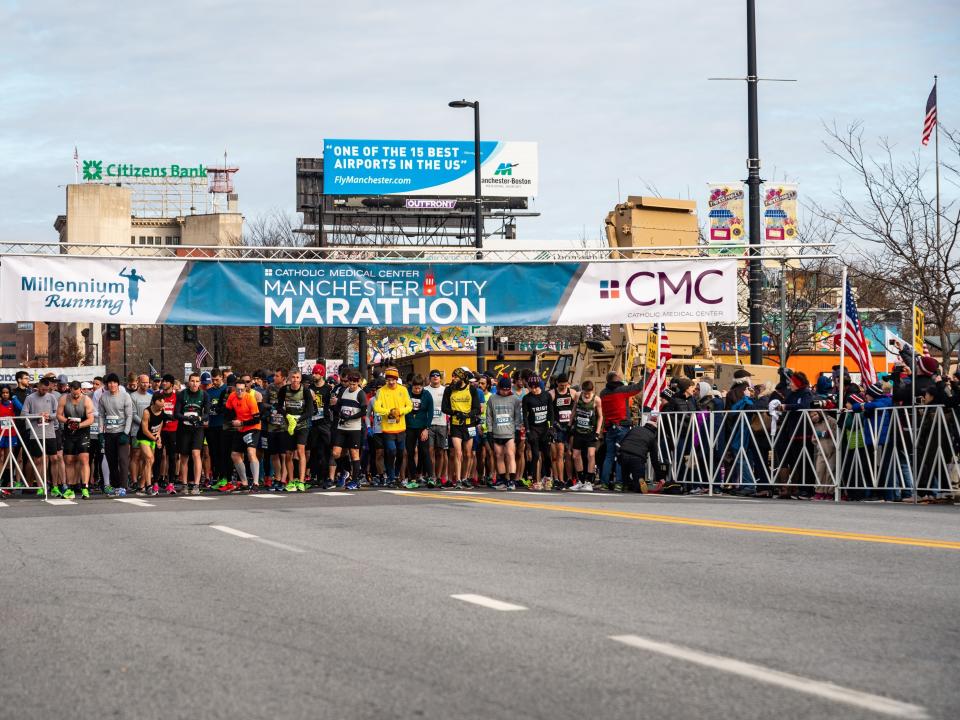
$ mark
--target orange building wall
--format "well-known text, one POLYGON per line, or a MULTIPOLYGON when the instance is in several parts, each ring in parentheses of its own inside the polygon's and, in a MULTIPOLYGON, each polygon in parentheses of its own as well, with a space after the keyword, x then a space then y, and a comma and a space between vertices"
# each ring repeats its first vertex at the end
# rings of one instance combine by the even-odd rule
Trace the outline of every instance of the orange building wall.
MULTIPOLYGON (((797 371, 803 371, 812 382, 821 372, 831 373, 833 365, 839 364, 839 353, 816 352, 791 355, 788 359, 787 366, 791 369, 797 371)), ((888 372, 890 368, 885 361, 885 353, 873 353, 872 358, 875 369, 879 373, 888 372)), ((849 355, 844 356, 844 366, 852 373, 859 373, 859 368, 849 355)), ((771 356, 767 355, 764 364, 774 366, 779 366, 779 356, 771 356)), ((721 362, 728 363, 735 363, 735 356, 731 354, 720 355, 721 362)), ((749 361, 749 355, 740 354, 740 362, 745 363, 749 361)))

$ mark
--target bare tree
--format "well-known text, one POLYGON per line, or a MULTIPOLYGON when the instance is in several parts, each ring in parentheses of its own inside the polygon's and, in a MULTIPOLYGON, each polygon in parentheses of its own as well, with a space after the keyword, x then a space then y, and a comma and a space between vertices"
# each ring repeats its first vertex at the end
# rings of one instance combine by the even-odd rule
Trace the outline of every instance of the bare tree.
MULTIPOLYGON (((829 152, 844 163, 856 178, 856 190, 848 193, 841 184, 835 193, 836 207, 832 210, 817 206, 820 217, 834 224, 839 235, 850 241, 850 253, 859 274, 866 279, 887 284, 890 299, 905 309, 915 302, 925 310, 929 329, 940 337, 944 370, 949 372, 954 345, 950 341, 950 333, 956 330, 960 308, 960 216, 956 199, 941 203, 938 232, 936 199, 929 192, 929 171, 926 160, 915 154, 908 160, 896 160, 893 146, 887 139, 880 139, 875 154, 865 149, 862 125, 856 122, 842 130, 835 125, 827 128, 828 138, 825 144, 829 152)), ((943 166, 944 185, 955 187, 960 176, 957 166, 960 144, 952 133, 947 133, 948 157, 943 166)))
POLYGON ((304 247, 312 244, 314 240, 309 233, 299 232, 300 224, 296 217, 280 209, 275 209, 256 217, 244 225, 244 245, 262 247, 304 247))

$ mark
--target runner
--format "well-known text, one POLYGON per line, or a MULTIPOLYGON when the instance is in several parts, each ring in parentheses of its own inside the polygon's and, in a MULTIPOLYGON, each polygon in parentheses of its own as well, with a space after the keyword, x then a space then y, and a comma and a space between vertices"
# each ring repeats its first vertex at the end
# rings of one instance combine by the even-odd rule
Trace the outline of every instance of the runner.
POLYGON ((469 490, 474 487, 467 478, 465 472, 473 453, 473 440, 478 431, 479 409, 479 398, 469 383, 471 372, 467 367, 459 367, 453 371, 453 379, 444 392, 442 402, 442 411, 450 417, 450 439, 451 483, 469 490))
MULTIPOLYGON (((522 422, 516 430, 515 443, 516 466, 519 480, 526 487, 530 487, 531 483, 526 477, 526 427, 522 422)), ((515 370, 511 375, 512 385, 512 392, 522 401, 528 391, 526 384, 526 375, 519 370, 515 370)))
POLYGON ((489 440, 489 428, 487 422, 486 404, 495 390, 492 386, 492 379, 487 375, 483 375, 478 378, 477 388, 480 395, 480 430, 474 450, 477 470, 477 476, 481 483, 493 486, 495 480, 496 470, 494 461, 492 444, 489 440))
POLYGON ((48 471, 51 461, 57 452, 55 427, 58 402, 53 394, 51 378, 42 378, 38 381, 36 392, 26 397, 23 406, 23 416, 40 416, 41 420, 29 419, 25 441, 26 449, 36 466, 40 460, 40 466, 31 474, 37 482, 37 495, 43 495, 42 479, 46 477, 46 482, 50 482, 48 471))
POLYGON ((497 477, 495 487, 499 489, 514 490, 517 477, 516 470, 515 433, 522 424, 521 400, 512 391, 512 384, 509 377, 501 377, 497 384, 497 393, 487 400, 487 423, 493 442, 497 477))
POLYGON ((414 410, 407 389, 399 384, 399 371, 394 367, 390 367, 385 370, 386 384, 378 391, 374 405, 374 411, 380 418, 383 430, 382 434, 385 457, 385 462, 388 484, 392 486, 397 483, 398 466, 403 460, 406 431, 406 416, 414 410))
POLYGON ((79 488, 82 499, 90 499, 89 490, 90 468, 89 461, 90 439, 90 428, 94 422, 94 410, 92 400, 84 395, 79 381, 73 381, 68 384, 69 393, 60 397, 57 412, 57 419, 63 428, 63 450, 65 462, 65 478, 63 492, 63 498, 72 499, 76 496, 73 487, 79 488))
POLYGON ((159 485, 153 481, 152 472, 154 457, 157 448, 161 448, 162 438, 162 427, 166 417, 163 409, 164 405, 163 397, 158 393, 151 396, 151 404, 142 414, 139 420, 135 443, 139 448, 142 467, 139 479, 139 487, 138 494, 145 492, 151 496, 157 496, 159 492, 159 485))
POLYGON ((314 401, 314 410, 311 418, 310 431, 308 441, 308 461, 310 475, 315 486, 322 486, 324 482, 324 472, 328 465, 331 436, 331 415, 330 411, 331 395, 331 387, 326 381, 325 375, 326 369, 324 365, 317 363, 312 368, 312 381, 311 389, 314 401))
POLYGON ((129 394, 120 387, 120 379, 116 373, 111 373, 105 377, 106 389, 101 393, 99 402, 100 408, 101 435, 108 464, 113 494, 126 495, 129 471, 130 451, 130 435, 134 424, 133 404, 129 394))
MULTIPOLYGON (((178 454, 177 437, 178 423, 175 417, 177 395, 174 389, 175 377, 168 373, 163 376, 159 391, 164 400, 164 411, 168 419, 163 426, 163 449, 159 456, 160 467, 159 474, 166 484, 164 491, 170 495, 175 494, 174 482, 178 475, 177 470, 178 454)), ((155 463, 154 469, 155 473, 158 469, 155 463)))
POLYGON ((266 389, 264 401, 267 408, 266 449, 269 460, 270 474, 266 476, 265 486, 268 490, 277 491, 284 489, 287 482, 286 466, 284 455, 287 445, 286 424, 279 403, 279 394, 286 384, 286 371, 279 368, 274 372, 273 382, 266 389))
MULTIPOLYGON (((210 470, 209 477, 212 486, 217 487, 221 481, 225 485, 230 475, 230 465, 228 455, 231 449, 225 446, 223 434, 224 430, 224 424, 223 405, 227 396, 222 372, 219 368, 215 368, 210 372, 211 386, 206 391, 209 399, 210 411, 205 437, 208 446, 210 461, 210 470)), ((205 372, 201 377, 201 385, 204 378, 205 372)))
POLYGON ((407 480, 403 487, 414 489, 420 487, 421 483, 431 488, 436 487, 437 483, 434 477, 429 444, 430 427, 433 420, 433 396, 424 388, 424 378, 420 375, 416 375, 411 378, 410 398, 412 407, 412 413, 407 417, 406 446, 407 463, 406 468, 407 480))
POLYGON ((329 478, 331 482, 335 479, 336 465, 344 449, 349 451, 352 477, 349 484, 344 483, 347 489, 357 489, 360 470, 360 457, 361 435, 363 431, 363 421, 367 411, 367 401, 365 393, 359 386, 360 373, 351 369, 347 377, 347 387, 338 397, 336 405, 336 429, 332 438, 332 448, 329 469, 329 478))
POLYGON ((554 404, 555 411, 554 418, 554 434, 551 449, 551 459, 554 484, 554 489, 562 489, 566 484, 567 471, 572 463, 566 463, 567 457, 570 453, 570 441, 572 437, 573 416, 577 395, 570 389, 569 378, 565 373, 556 377, 556 388, 550 391, 554 404))
MULTIPOLYGON (((17 397, 12 394, 11 389, 7 386, 0 386, 0 418, 6 419, 9 424, 0 424, 0 468, 6 467, 7 457, 12 451, 16 457, 16 452, 20 443, 15 428, 15 422, 14 418, 22 412, 22 405, 17 397)), ((9 473, 9 479, 11 485, 19 482, 15 474, 12 466, 9 473)), ((0 495, 5 496, 9 494, 7 490, 1 490, 0 495)), ((1 479, 0 484, 4 484, 1 479)))
POLYGON ((315 400, 311 390, 303 385, 301 370, 295 367, 288 373, 289 383, 278 391, 276 409, 283 415, 285 451, 283 456, 288 480, 286 487, 287 492, 306 492, 306 447, 309 435, 311 417, 315 408, 315 400))
POLYGON ((186 493, 193 495, 201 495, 200 483, 202 475, 202 452, 204 437, 204 426, 209 417, 209 399, 205 391, 201 390, 199 373, 194 372, 189 375, 187 386, 177 396, 174 414, 178 423, 177 440, 180 459, 180 483, 186 493), (188 482, 192 463, 193 479, 192 490, 188 482))
POLYGON ((573 439, 572 445, 574 465, 576 472, 576 482, 570 487, 570 491, 581 491, 592 492, 595 473, 596 446, 603 421, 603 417, 600 400, 594 393, 594 383, 588 380, 583 382, 580 394, 575 404, 573 439))
POLYGON ((439 370, 434 369, 430 371, 428 379, 430 385, 425 389, 431 396, 433 408, 433 416, 429 431, 429 443, 435 477, 439 480, 438 487, 443 487, 447 482, 447 455, 449 448, 448 416, 442 411, 442 402, 446 388, 442 382, 442 375, 439 370))
MULTIPOLYGON (((225 403, 225 407, 232 413, 231 425, 235 431, 232 438, 231 456, 241 487, 247 488, 247 477, 244 459, 245 454, 250 464, 253 491, 259 487, 259 462, 257 456, 261 426, 257 395, 253 390, 249 389, 246 378, 236 380, 234 391, 230 394, 225 403)), ((221 490, 228 493, 232 490, 232 483, 227 483, 221 490)))
MULTIPOLYGON (((131 374, 133 389, 130 393, 134 409, 134 416, 138 422, 144 411, 151 404, 152 396, 149 392, 149 378, 145 373, 138 376, 131 374)), ((131 472, 131 487, 136 488, 142 486, 138 481, 141 468, 140 451, 137 443, 133 443, 131 449, 131 458, 130 462, 131 472)))
POLYGON ((524 423, 526 430, 526 442, 531 454, 530 462, 528 466, 528 475, 532 478, 532 490, 552 490, 552 480, 549 475, 550 469, 551 425, 554 414, 554 409, 551 395, 543 390, 541 378, 532 374, 527 381, 529 392, 522 400, 522 408, 524 423))

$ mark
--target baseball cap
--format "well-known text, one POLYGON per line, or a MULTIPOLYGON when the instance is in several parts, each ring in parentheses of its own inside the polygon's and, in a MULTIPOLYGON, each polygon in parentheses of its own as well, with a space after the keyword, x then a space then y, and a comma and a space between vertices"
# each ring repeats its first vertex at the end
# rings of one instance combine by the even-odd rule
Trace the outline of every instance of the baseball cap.
POLYGON ((93 388, 93 384, 89 381, 85 381, 79 384, 82 390, 88 390, 93 388))
POLYGON ((317 363, 312 366, 311 374, 325 376, 326 374, 326 369, 324 365, 320 363, 317 363))
POLYGON ((498 389, 503 390, 507 390, 512 388, 512 383, 509 377, 501 376, 497 382, 498 389))
POLYGON ((212 377, 211 373, 205 371, 201 374, 200 378, 201 384, 212 384, 212 377))
POLYGON ((66 374, 60 374, 57 379, 58 384, 68 384, 69 380, 66 374))
POLYGON ((154 373, 151 377, 151 382, 158 382, 162 379, 160 374, 158 373, 154 373))

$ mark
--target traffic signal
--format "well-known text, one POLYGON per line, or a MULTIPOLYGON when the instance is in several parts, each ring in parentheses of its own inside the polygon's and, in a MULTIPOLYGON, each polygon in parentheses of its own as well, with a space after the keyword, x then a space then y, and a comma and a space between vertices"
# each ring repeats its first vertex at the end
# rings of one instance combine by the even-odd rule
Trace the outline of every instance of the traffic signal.
POLYGON ((198 325, 183 325, 183 343, 193 344, 197 343, 198 335, 198 325))
POLYGON ((121 338, 121 332, 119 324, 106 324, 106 335, 108 341, 119 341, 121 338))
POLYGON ((270 326, 261 326, 259 329, 259 347, 272 347, 274 343, 274 329, 270 326))

